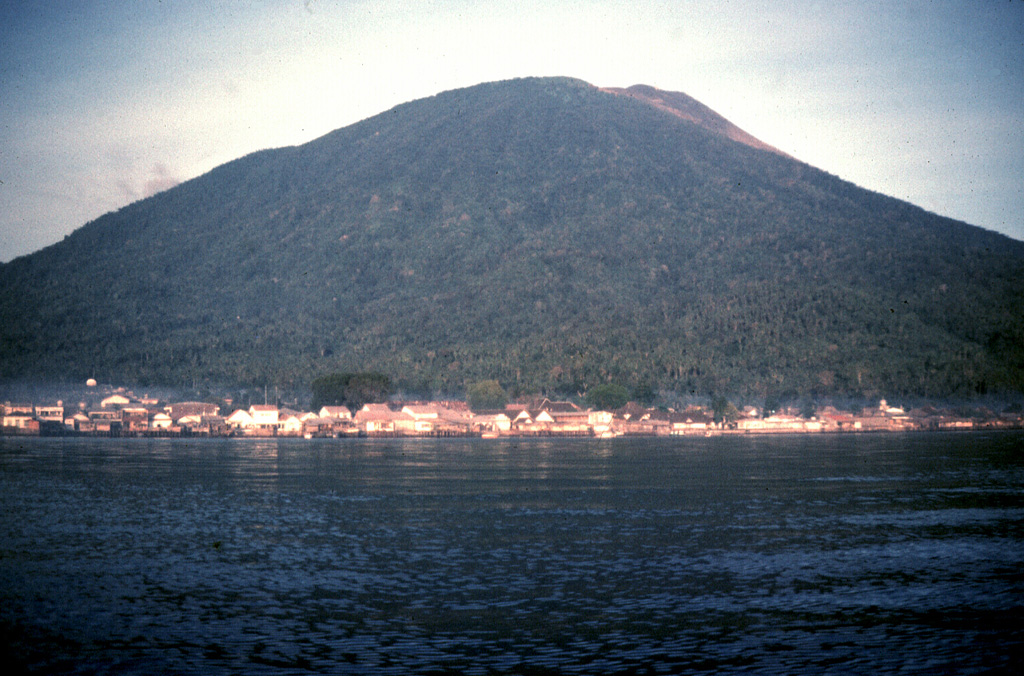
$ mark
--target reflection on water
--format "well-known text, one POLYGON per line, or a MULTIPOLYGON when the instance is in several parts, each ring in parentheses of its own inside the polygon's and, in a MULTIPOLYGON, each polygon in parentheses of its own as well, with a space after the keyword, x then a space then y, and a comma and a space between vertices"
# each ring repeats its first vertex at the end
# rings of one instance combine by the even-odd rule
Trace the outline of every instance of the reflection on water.
POLYGON ((1020 433, 996 434, 645 440, 0 440, 0 650, 18 667, 49 673, 173 672, 180 673, 676 673, 689 671, 955 673, 1016 671, 1024 638, 1017 626, 1024 606, 1024 461, 1020 433))

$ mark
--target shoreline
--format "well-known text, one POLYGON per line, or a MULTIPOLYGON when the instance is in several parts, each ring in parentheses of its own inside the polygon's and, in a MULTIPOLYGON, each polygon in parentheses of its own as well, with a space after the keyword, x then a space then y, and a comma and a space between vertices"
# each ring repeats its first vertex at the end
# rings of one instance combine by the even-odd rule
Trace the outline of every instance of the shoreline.
POLYGON ((1015 431, 1024 430, 1023 424, 1001 425, 983 424, 971 427, 927 427, 801 430, 758 430, 716 429, 699 433, 695 432, 661 434, 647 433, 632 433, 606 434, 547 432, 510 432, 495 435, 477 432, 432 434, 397 433, 393 432, 322 435, 278 434, 208 434, 184 431, 159 431, 123 433, 67 431, 60 433, 27 433, 4 429, 0 434, 1 439, 54 439, 58 438, 77 439, 172 439, 195 440, 206 439, 259 440, 285 440, 308 441, 332 439, 340 440, 411 439, 437 440, 442 439, 473 439, 483 441, 569 439, 592 440, 639 439, 697 439, 722 437, 845 436, 867 436, 883 434, 962 433, 1015 431))

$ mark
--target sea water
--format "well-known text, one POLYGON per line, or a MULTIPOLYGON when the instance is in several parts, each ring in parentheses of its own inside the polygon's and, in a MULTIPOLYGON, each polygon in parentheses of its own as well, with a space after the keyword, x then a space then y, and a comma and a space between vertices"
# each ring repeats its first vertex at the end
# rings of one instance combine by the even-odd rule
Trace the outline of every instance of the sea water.
POLYGON ((88 674, 141 673, 519 674, 672 673, 1020 673, 1024 631, 1024 433, 1004 432, 588 440, 288 440, 0 439, 0 657, 17 672, 88 674))

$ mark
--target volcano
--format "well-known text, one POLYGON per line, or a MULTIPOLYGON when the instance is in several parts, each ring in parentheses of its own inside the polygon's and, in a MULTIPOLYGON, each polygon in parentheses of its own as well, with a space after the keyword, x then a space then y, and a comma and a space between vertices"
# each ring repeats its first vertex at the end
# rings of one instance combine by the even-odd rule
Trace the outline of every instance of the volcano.
POLYGON ((476 85, 404 104, 300 146, 256 152, 86 224, 53 246, 0 266, 0 379, 86 379, 145 384, 302 385, 329 371, 381 371, 408 390, 457 393, 479 379, 496 379, 513 392, 580 392, 600 382, 695 394, 956 396, 1024 390, 1024 243, 855 186, 759 141, 687 95, 641 86, 610 90, 569 78, 530 78, 476 85))

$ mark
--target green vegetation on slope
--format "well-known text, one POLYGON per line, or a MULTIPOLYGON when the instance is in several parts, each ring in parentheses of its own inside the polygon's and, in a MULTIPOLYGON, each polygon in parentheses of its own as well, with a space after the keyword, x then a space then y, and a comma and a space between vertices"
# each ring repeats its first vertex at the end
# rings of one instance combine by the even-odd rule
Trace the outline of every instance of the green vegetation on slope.
POLYGON ((389 374, 404 389, 461 392, 472 382, 494 378, 511 392, 575 392, 606 382, 700 393, 965 395, 990 390, 1024 391, 1024 244, 864 190, 789 158, 741 145, 650 106, 570 79, 529 79, 481 85, 412 102, 299 147, 258 152, 88 224, 57 245, 0 267, 0 378, 67 377, 171 384, 218 383, 303 385, 323 373, 371 370, 389 374))

